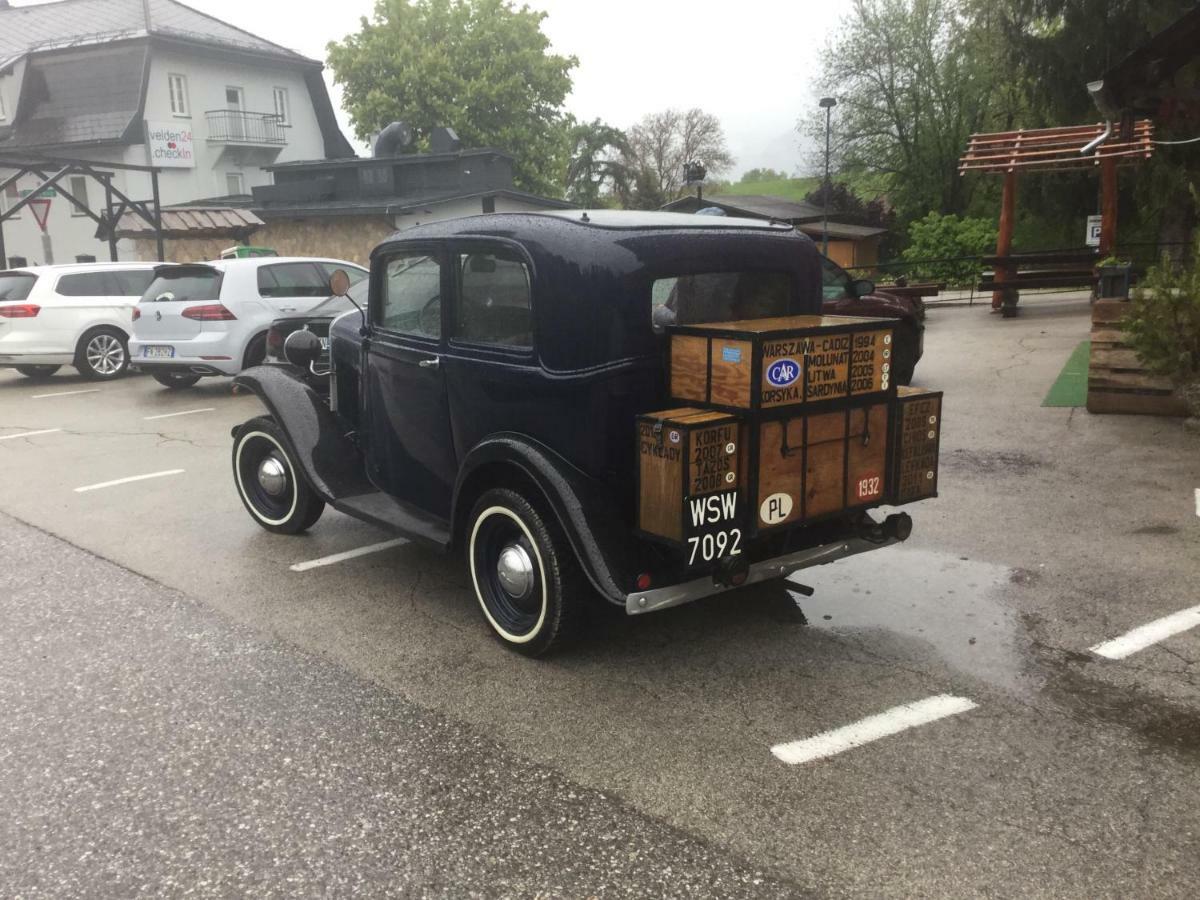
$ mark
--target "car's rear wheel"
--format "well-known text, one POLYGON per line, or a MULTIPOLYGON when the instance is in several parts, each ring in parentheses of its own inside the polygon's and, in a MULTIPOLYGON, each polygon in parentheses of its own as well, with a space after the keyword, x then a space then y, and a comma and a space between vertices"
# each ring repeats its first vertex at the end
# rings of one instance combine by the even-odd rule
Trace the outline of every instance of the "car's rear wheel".
POLYGON ((897 324, 894 332, 893 351, 891 365, 894 383, 901 385, 908 385, 912 380, 917 362, 917 352, 920 338, 918 329, 910 323, 901 322, 897 324))
POLYGON ((199 381, 201 376, 187 373, 165 372, 152 372, 152 377, 161 385, 171 390, 185 389, 193 386, 199 381))
POLYGON ((270 417, 258 417, 248 421, 238 430, 233 447, 233 467, 236 486, 243 503, 253 518, 266 530, 282 534, 299 534, 314 525, 322 514, 325 503, 312 489, 300 473, 300 468, 289 452, 278 425, 270 417))
POLYGON ((124 374, 129 364, 126 336, 116 328, 97 328, 84 334, 77 346, 74 364, 81 376, 90 380, 109 380, 117 378, 124 374))
POLYGON ((589 587, 575 556, 557 522, 530 503, 524 496, 506 487, 486 491, 476 503, 469 518, 468 565, 477 599, 490 628, 505 646, 529 656, 540 656, 563 645, 576 633, 589 587))
POLYGON ((61 367, 57 365, 24 365, 20 366, 16 366, 16 370, 21 374, 29 378, 39 380, 48 378, 54 375, 61 367))

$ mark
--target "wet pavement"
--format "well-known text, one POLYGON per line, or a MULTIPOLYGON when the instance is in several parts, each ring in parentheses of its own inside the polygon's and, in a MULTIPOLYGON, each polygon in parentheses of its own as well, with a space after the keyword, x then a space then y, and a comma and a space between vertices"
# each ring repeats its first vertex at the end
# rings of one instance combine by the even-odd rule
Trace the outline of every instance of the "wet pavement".
MULTIPOLYGON (((1040 408, 1040 399, 1088 327, 1086 303, 1032 302, 1018 320, 999 320, 980 308, 933 309, 917 382, 946 389, 939 500, 910 507, 916 530, 907 544, 797 574, 794 580, 817 588, 812 598, 770 585, 643 617, 597 616, 588 638, 571 653, 533 663, 500 649, 483 627, 461 563, 408 545, 297 574, 289 566, 378 542, 388 536, 332 512, 301 539, 268 535, 249 522, 228 478, 229 427, 259 412, 255 398, 229 395, 227 380, 205 382, 195 391, 173 395, 141 377, 104 387, 102 393, 34 401, 27 381, 0 371, 0 435, 47 429, 58 432, 0 442, 2 511, 188 597, 193 620, 253 637, 287 660, 297 703, 315 688, 297 673, 316 663, 345 689, 370 690, 378 703, 428 714, 493 744, 507 768, 529 766, 620 803, 627 814, 708 848, 732 872, 757 872, 786 889, 829 895, 1190 896, 1200 871, 1200 629, 1178 634, 1123 660, 1100 659, 1087 648, 1199 602, 1200 529, 1193 498, 1200 481, 1200 444, 1170 420, 1090 416, 1082 410, 1040 408), (975 708, 802 766, 781 763, 770 750, 943 694, 968 700, 975 708), (177 468, 181 474, 79 495, 75 487, 177 468), (144 417, 210 407, 212 412, 158 420, 144 417)), ((405 883, 440 890, 478 865, 482 895, 617 893, 598 881, 544 881, 503 882, 463 844, 447 849, 448 882, 424 868, 405 883)), ((314 822, 276 807, 280 866, 302 868, 293 851, 314 822)), ((395 792, 422 806, 465 802, 425 792, 415 776, 397 779, 395 792)), ((267 876, 262 858, 232 857, 211 864, 228 877, 267 876)), ((57 574, 84 598, 97 590, 80 559, 57 574)), ((36 684, 46 671, 13 656, 5 676, 36 684)), ((144 641, 166 640, 196 626, 165 622, 144 641)), ((275 703, 270 693, 247 692, 237 700, 248 711, 275 703)), ((59 550, 31 551, 47 573, 55 572, 59 550)), ((595 841, 580 841, 580 858, 606 859, 595 841)), ((31 702, 28 694, 8 692, 6 714, 31 702)), ((314 740, 311 759, 333 753, 330 743, 314 740)), ((12 590, 14 570, 0 574, 0 593, 12 590)), ((533 834, 555 828, 549 818, 529 823, 533 834)), ((73 378, 54 378, 56 391, 79 386, 73 378)), ((58 760, 41 778, 66 777, 58 760)), ((141 701, 128 716, 153 715, 141 701)))

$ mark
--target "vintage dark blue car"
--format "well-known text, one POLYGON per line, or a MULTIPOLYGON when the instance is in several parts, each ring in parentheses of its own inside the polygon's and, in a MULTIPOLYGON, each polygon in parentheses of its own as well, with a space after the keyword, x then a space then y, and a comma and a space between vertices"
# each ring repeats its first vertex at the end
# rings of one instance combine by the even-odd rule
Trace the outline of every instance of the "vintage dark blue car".
MULTIPOLYGON (((323 353, 320 338, 303 329, 288 334, 284 354, 293 366, 262 366, 242 372, 236 383, 260 396, 269 413, 234 428, 233 467, 237 488, 250 515, 267 530, 293 535, 314 525, 326 505, 444 551, 463 550, 484 617, 503 644, 530 655, 545 653, 577 630, 585 604, 596 597, 636 615, 904 540, 912 525, 900 512, 877 522, 860 506, 795 527, 742 529, 721 558, 690 560, 685 549, 643 534, 638 525, 639 483, 638 416, 671 406, 668 372, 671 324, 821 314, 822 262, 813 242, 790 226, 769 222, 660 213, 576 212, 484 215, 417 227, 396 234, 373 250, 367 307, 340 315, 329 329, 329 392, 314 390, 307 372, 323 353)), ((883 368, 884 403, 896 397, 883 368)))

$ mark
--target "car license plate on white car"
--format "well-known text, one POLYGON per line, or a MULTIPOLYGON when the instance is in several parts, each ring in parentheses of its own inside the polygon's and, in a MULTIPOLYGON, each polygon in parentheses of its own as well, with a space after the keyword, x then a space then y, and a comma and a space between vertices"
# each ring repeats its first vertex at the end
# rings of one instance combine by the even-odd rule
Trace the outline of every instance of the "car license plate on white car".
POLYGON ((143 347, 143 358, 173 358, 175 353, 175 347, 167 345, 148 345, 143 347))

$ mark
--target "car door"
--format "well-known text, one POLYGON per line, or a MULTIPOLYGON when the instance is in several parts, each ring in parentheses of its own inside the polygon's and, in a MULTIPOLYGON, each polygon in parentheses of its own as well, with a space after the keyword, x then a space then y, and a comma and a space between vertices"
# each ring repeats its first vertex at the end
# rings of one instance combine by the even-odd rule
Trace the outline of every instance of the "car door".
POLYGON ((445 378, 440 364, 444 345, 442 297, 448 296, 451 283, 444 249, 435 245, 422 245, 396 251, 375 262, 370 303, 371 325, 363 383, 367 428, 364 437, 368 474, 379 489, 402 501, 448 521, 457 464, 451 437, 445 378))

